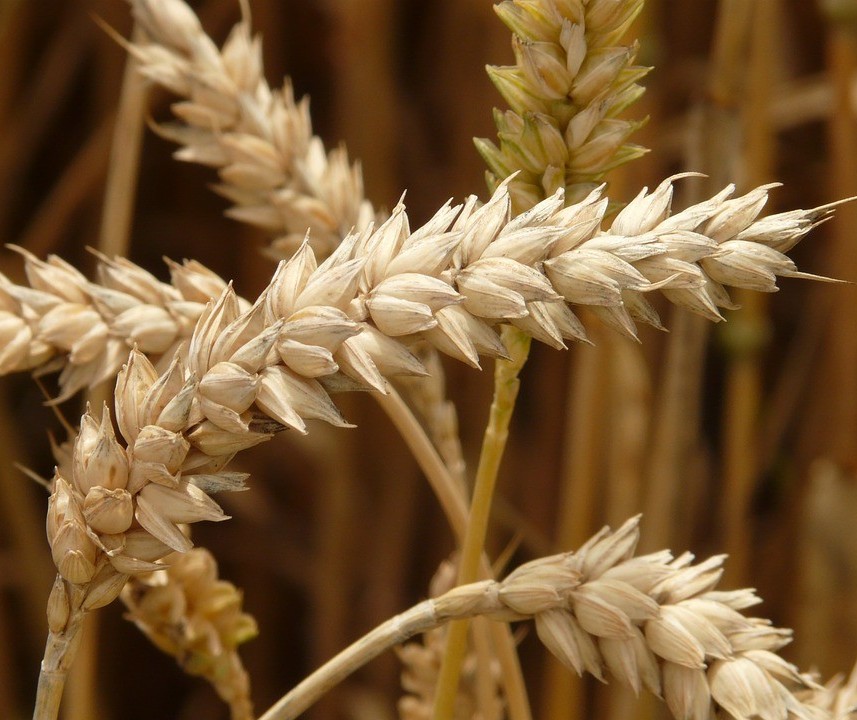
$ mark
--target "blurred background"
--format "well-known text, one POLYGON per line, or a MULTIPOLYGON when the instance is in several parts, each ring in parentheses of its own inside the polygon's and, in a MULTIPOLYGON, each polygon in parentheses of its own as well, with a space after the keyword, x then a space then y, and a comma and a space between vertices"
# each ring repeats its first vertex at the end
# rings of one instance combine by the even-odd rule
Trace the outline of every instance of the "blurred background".
MULTIPOLYGON (((785 657, 825 676, 852 668, 857 647, 857 288, 785 279, 778 297, 735 296, 744 308, 718 327, 663 306, 667 334, 642 328, 638 346, 589 321, 594 347, 574 347, 563 354, 538 346, 526 368, 490 536, 493 557, 516 541, 515 562, 576 546, 603 524, 643 512, 643 548, 729 554, 726 586, 756 586, 766 602, 755 612, 797 632, 785 657)), ((223 576, 244 589, 246 608, 257 618, 262 634, 243 649, 260 712, 326 658, 388 617, 425 597, 430 576, 454 546, 435 501, 403 444, 369 397, 340 397, 344 414, 359 427, 348 432, 315 425, 306 437, 283 436, 244 454, 252 491, 223 501, 233 521, 198 529, 195 540, 216 553, 223 576)), ((813 206, 857 194, 857 126, 854 121, 857 5, 853 0, 650 0, 628 37, 641 39, 640 64, 653 65, 643 100, 627 112, 650 120, 635 139, 652 152, 609 177, 611 199, 623 202, 675 172, 696 169, 709 177, 680 182, 675 205, 697 201, 734 180, 741 191, 772 180, 785 183, 771 197, 770 211, 813 206)), ((511 63, 510 37, 486 0, 250 0, 255 28, 263 34, 266 71, 272 85, 288 73, 299 95, 310 94, 315 129, 331 148, 342 142, 363 165, 368 198, 391 208, 404 190, 414 227, 448 198, 484 192, 483 166, 471 137, 494 137, 490 108, 502 102, 484 73, 484 65, 511 63)), ((42 256, 55 252, 87 272, 94 263, 85 248, 96 243, 126 55, 92 20, 96 15, 127 38, 133 30, 127 7, 121 0, 0 0, 0 238, 42 256)), ((17 462, 46 477, 53 471, 48 432, 64 437, 62 427, 29 376, 2 378, 0 391, 0 718, 29 717, 46 629, 44 606, 54 575, 44 535, 46 493, 14 467, 17 462)), ((274 265, 260 253, 267 238, 222 216, 226 204, 207 188, 216 179, 208 170, 172 161, 170 143, 145 133, 129 257, 165 279, 161 256, 197 259, 234 282, 239 293, 252 297, 267 284, 274 265)), ((68 692, 66 719, 226 718, 226 709, 204 683, 186 678, 127 622, 117 602, 94 617, 68 692)), ((523 636, 521 650, 537 718, 651 717, 656 708, 557 674, 534 637, 523 636)), ((395 718, 399 666, 391 652, 349 680, 313 711, 316 718, 395 718)), ((857 282, 856 207, 846 206, 791 253, 805 271, 857 282)), ((491 396, 490 361, 481 374, 449 362, 448 393, 457 405, 464 452, 472 472, 491 396)), ((220 43, 240 16, 236 0, 193 1, 207 31, 220 43)), ((0 270, 18 282, 23 278, 19 256, 3 250, 0 270)), ((149 99, 151 118, 166 119, 171 98, 157 90, 149 99)), ((61 409, 75 423, 82 404, 72 400, 61 409)))

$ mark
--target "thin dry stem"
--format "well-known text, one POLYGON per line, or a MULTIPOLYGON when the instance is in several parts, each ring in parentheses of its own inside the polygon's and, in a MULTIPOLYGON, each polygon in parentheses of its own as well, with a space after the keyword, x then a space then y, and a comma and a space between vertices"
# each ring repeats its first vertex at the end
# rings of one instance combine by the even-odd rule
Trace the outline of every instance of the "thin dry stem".
POLYGON ((461 486, 454 478, 410 409, 395 389, 388 384, 386 394, 377 393, 373 395, 408 446, 424 473, 443 510, 449 524, 458 539, 462 541, 467 523, 467 510, 461 486))
MULTIPOLYGON (((830 340, 831 387, 836 389, 830 400, 834 409, 829 421, 830 447, 838 461, 849 467, 857 464, 854 439, 857 434, 857 377, 853 371, 857 364, 857 289, 852 285, 844 288, 831 307, 828 322, 831 329, 830 340)), ((843 198, 857 193, 857 168, 851 160, 857 155, 857 130, 853 105, 852 85, 857 63, 857 42, 854 35, 840 28, 831 28, 827 43, 827 65, 832 75, 834 90, 834 111, 829 115, 828 136, 831 144, 832 190, 845 193, 843 198)), ((830 263, 842 277, 853 281, 857 276, 857 259, 854 252, 853 233, 847 231, 857 219, 857 211, 853 206, 845 209, 845 225, 834 229, 830 263)))
POLYGON ((611 337, 609 341, 611 353, 607 382, 609 399, 607 433, 611 440, 607 448, 607 467, 608 483, 606 505, 606 521, 611 524, 620 522, 622 517, 631 516, 639 507, 644 486, 643 477, 650 425, 652 377, 642 347, 623 338, 611 337), (612 442, 612 438, 621 438, 621 442, 612 442))
MULTIPOLYGON (((107 256, 127 255, 129 246, 143 133, 145 126, 147 91, 146 85, 140 76, 135 58, 128 56, 123 78, 118 111, 115 120, 99 238, 98 249, 107 256)), ((132 35, 132 42, 142 38, 142 31, 136 26, 132 35)))
MULTIPOLYGON (((23 181, 21 174, 26 159, 33 156, 39 143, 51 127, 57 113, 62 107, 63 101, 74 86, 73 77, 86 58, 86 46, 91 37, 92 27, 83 13, 74 12, 72 6, 64 6, 65 15, 58 25, 59 32, 28 78, 27 91, 13 112, 8 113, 2 132, 4 137, 15 140, 0 144, 0 187, 11 188, 23 181)), ((13 192, 0 193, 0 222, 5 228, 17 197, 13 192)), ((21 32, 20 23, 13 23, 7 27, 16 35, 21 32)), ((3 10, 12 9, 16 3, 3 3, 3 10)), ((4 44, 10 42, 4 37, 4 44)))
MULTIPOLYGON (((675 315, 667 345, 667 358, 655 413, 644 512, 649 521, 644 541, 648 547, 657 547, 670 543, 678 488, 686 468, 685 464, 698 440, 698 399, 701 395, 702 365, 708 334, 707 326, 680 310, 675 315)), ((699 110, 697 126, 688 149, 688 165, 707 172, 707 187, 715 187, 723 177, 735 177, 740 145, 740 118, 738 110, 743 80, 751 4, 738 0, 723 0, 718 6, 711 65, 708 78, 708 100, 699 110)))
MULTIPOLYGON (((732 340, 727 369, 726 392, 723 419, 724 449, 721 518, 724 528, 725 549, 732 560, 729 571, 735 582, 742 583, 748 580, 750 561, 749 550, 752 546, 748 517, 752 495, 759 470, 758 439, 758 426, 762 396, 763 350, 768 341, 767 301, 755 294, 743 292, 735 296, 743 311, 734 317, 734 325, 722 335, 732 340)), ((773 156, 773 138, 769 118, 773 65, 778 50, 776 41, 778 13, 776 0, 759 0, 751 15, 743 18, 748 25, 744 32, 749 35, 749 68, 747 81, 742 89, 747 108, 743 120, 743 133, 746 138, 744 162, 748 186, 770 181, 773 156)))
MULTIPOLYGON (((456 482, 417 420, 393 388, 388 386, 388 394, 376 394, 376 398, 410 448, 438 498, 459 544, 464 543, 468 525, 468 513, 462 485, 456 482)), ((525 718, 524 710, 529 707, 526 698, 526 692, 514 640, 507 626, 493 625, 489 631, 494 643, 494 651, 501 666, 504 689, 514 718, 525 718)), ((491 577, 492 573, 487 558, 480 556, 482 577, 491 577)))
MULTIPOLYGON (((503 329, 503 341, 511 356, 510 361, 498 360, 495 368, 494 393, 479 460, 464 539, 461 548, 461 556, 458 573, 458 584, 463 585, 474 581, 478 576, 478 563, 483 553, 496 483, 508 436, 509 428, 520 384, 518 376, 529 355, 530 338, 514 328, 506 325, 503 329)), ((436 720, 441 720, 452 716, 462 666, 466 652, 468 624, 465 620, 450 624, 447 636, 447 642, 440 670, 433 714, 436 720)), ((530 717, 529 703, 521 683, 518 694, 507 696, 510 706, 510 716, 522 720, 530 717)))
POLYGON ((98 669, 101 628, 98 614, 87 613, 80 634, 80 639, 73 663, 69 669, 65 692, 67 710, 64 714, 64 720, 89 720, 103 715, 99 695, 99 680, 101 676, 98 669))
POLYGON ((74 592, 71 598, 68 619, 63 629, 51 630, 49 633, 40 670, 33 720, 57 720, 66 680, 76 654, 81 637, 81 632, 86 613, 75 600, 82 601, 82 595, 74 592))

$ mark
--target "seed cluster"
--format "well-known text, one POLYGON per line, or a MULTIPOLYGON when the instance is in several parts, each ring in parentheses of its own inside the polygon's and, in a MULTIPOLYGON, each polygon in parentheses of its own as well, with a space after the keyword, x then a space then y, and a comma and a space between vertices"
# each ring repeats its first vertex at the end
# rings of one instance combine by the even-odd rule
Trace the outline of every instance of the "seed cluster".
POLYGON ((771 719, 832 717, 818 706, 830 703, 830 694, 775 653, 790 641, 792 632, 772 627, 768 620, 746 617, 742 611, 761 602, 751 590, 717 591, 725 556, 717 556, 695 565, 689 552, 674 558, 668 550, 637 557, 633 554, 639 537, 638 517, 616 530, 603 529, 576 552, 535 560, 516 569, 504 581, 488 581, 459 587, 432 601, 438 621, 484 615, 503 621, 534 620, 540 641, 564 664, 579 674, 586 672, 606 681, 606 672, 638 694, 644 689, 664 698, 673 715, 681 720, 708 720, 713 717, 758 718, 771 719))
POLYGON ((519 173, 509 186, 517 209, 528 208, 563 187, 570 201, 581 199, 598 184, 609 170, 643 155, 647 150, 627 140, 642 123, 616 117, 641 96, 645 89, 637 83, 650 69, 634 65, 638 45, 617 45, 642 8, 643 0, 616 2, 612 0, 507 0, 495 6, 496 13, 511 31, 516 63, 510 66, 488 68, 489 75, 511 109, 504 112, 494 109, 500 147, 488 139, 476 139, 476 146, 489 167, 488 180, 492 189, 511 174, 519 173))
POLYGON ((273 90, 263 76, 260 38, 252 37, 248 19, 236 25, 221 51, 203 31, 195 15, 182 0, 131 0, 134 16, 147 35, 146 41, 128 46, 144 76, 185 99, 171 106, 179 122, 157 125, 159 133, 183 146, 176 153, 177 159, 217 168, 221 181, 215 189, 234 204, 227 215, 264 229, 274 236, 270 251, 276 258, 288 258, 303 240, 309 227, 314 250, 324 258, 352 228, 363 229, 376 218, 374 209, 364 196, 362 174, 358 164, 351 164, 343 148, 326 153, 321 139, 313 135, 307 99, 296 102, 288 79, 280 90, 273 90))
POLYGON ((508 322, 548 345, 562 349, 566 340, 587 338, 571 307, 584 305, 617 331, 635 338, 635 319, 661 328, 660 320, 645 294, 657 289, 669 300, 714 320, 722 319, 719 309, 732 307, 725 285, 774 292, 777 276, 804 276, 784 253, 831 213, 831 207, 792 211, 757 219, 770 189, 766 185, 734 199, 731 186, 709 200, 670 215, 673 184, 670 178, 649 194, 645 190, 615 217, 607 230, 600 229, 607 204, 599 188, 580 202, 565 208, 561 190, 526 213, 512 218, 509 188, 504 183, 483 206, 473 196, 460 206, 445 205, 424 225, 411 233, 405 208, 400 204, 382 225, 349 234, 333 254, 320 264, 306 241, 289 261, 281 263, 269 286, 253 306, 236 296, 222 279, 196 262, 170 263, 173 284, 163 283, 127 260, 102 258, 96 284, 56 256, 44 262, 24 252, 29 288, 0 277, 0 373, 32 369, 42 373, 62 368, 60 400, 115 375, 131 347, 168 361, 184 345, 200 362, 210 354, 201 343, 217 341, 209 314, 206 326, 200 324, 207 302, 223 294, 216 317, 248 312, 240 337, 264 331, 285 365, 300 377, 352 381, 382 391, 386 375, 425 373, 407 345, 422 338, 442 352, 478 368, 480 354, 503 356, 504 349, 493 327, 508 322))
POLYGON ((242 611, 242 594, 233 584, 219 579, 216 559, 204 548, 195 548, 185 553, 166 557, 166 568, 157 572, 136 576, 124 587, 121 597, 127 609, 127 616, 160 649, 175 658, 187 674, 206 678, 231 708, 233 720, 250 720, 254 718, 249 693, 249 679, 237 651, 238 646, 256 636, 259 630, 254 619, 242 611))
MULTIPOLYGON (((305 432, 307 417, 346 426, 328 392, 359 388, 385 392, 387 376, 425 372, 408 345, 418 338, 459 359, 477 366, 480 354, 502 355, 506 352, 494 329, 500 322, 512 323, 537 338, 561 347, 565 338, 585 336, 568 303, 589 304, 617 329, 633 334, 632 315, 656 323, 643 294, 659 288, 672 301, 719 317, 717 306, 727 302, 722 283, 765 290, 775 290, 776 274, 802 276, 783 252, 829 214, 829 208, 786 213, 755 221, 767 195, 765 187, 730 201, 731 190, 670 216, 671 181, 649 194, 644 192, 616 216, 607 232, 599 229, 606 204, 597 191, 580 203, 565 208, 561 191, 513 220, 505 184, 481 207, 473 197, 460 207, 445 206, 425 225, 412 233, 402 206, 380 227, 348 235, 334 253, 319 265, 308 242, 279 266, 270 284, 252 305, 238 299, 231 287, 196 265, 174 266, 173 286, 146 284, 149 275, 122 260, 104 263, 108 286, 94 286, 57 258, 45 264, 27 257, 28 271, 39 288, 21 288, 4 279, 1 294, 12 335, 5 348, 6 361, 26 362, 65 350, 73 335, 54 348, 48 343, 63 313, 95 320, 100 343, 128 343, 134 340, 123 334, 122 313, 145 317, 151 307, 137 300, 143 288, 183 295, 154 308, 161 319, 173 309, 199 314, 193 332, 162 373, 136 348, 118 376, 115 399, 116 436, 106 408, 99 421, 87 412, 73 450, 71 479, 57 472, 48 515, 48 536, 61 577, 84 594, 83 611, 111 602, 130 575, 152 571, 167 553, 192 547, 180 524, 227 518, 209 494, 243 488, 243 477, 224 469, 235 453, 266 440, 283 427, 305 432), (216 301, 201 305, 205 291, 223 287, 216 301), (124 311, 112 319, 98 311, 109 304, 124 311)), ((135 338, 159 338, 161 348, 179 341, 179 320, 165 339, 141 322, 135 338)), ((68 612, 61 586, 53 595, 53 630, 59 632, 68 612)), ((582 593, 575 596, 580 623, 591 605, 582 593)), ((509 608, 521 612, 514 600, 514 574, 504 592, 509 608)), ((698 678, 677 661, 669 677, 698 678)), ((543 630, 561 616, 541 613, 543 630)), ((591 670, 585 645, 578 661, 591 670)), ((648 618, 647 627, 660 628, 661 619, 648 618)), ((656 644, 659 628, 647 641, 656 644)), ((56 357, 71 364, 71 354, 56 357)))

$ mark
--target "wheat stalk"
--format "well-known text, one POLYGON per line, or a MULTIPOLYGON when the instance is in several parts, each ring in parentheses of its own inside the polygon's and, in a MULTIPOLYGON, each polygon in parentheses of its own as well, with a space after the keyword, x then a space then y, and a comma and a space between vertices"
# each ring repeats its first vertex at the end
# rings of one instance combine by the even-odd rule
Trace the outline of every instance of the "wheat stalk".
POLYGON ((638 517, 612 532, 606 527, 576 552, 538 559, 519 567, 502 581, 489 580, 458 587, 438 597, 429 599, 384 623, 326 664, 263 714, 260 720, 287 720, 299 716, 322 692, 377 655, 418 633, 429 631, 453 620, 482 616, 502 622, 534 620, 539 638, 562 663, 579 674, 587 672, 604 681, 610 676, 639 694, 644 688, 664 699, 674 717, 687 720, 704 720, 723 715, 740 718, 828 718, 850 713, 847 697, 853 698, 853 679, 847 694, 825 689, 775 653, 790 641, 790 631, 773 627, 768 620, 743 616, 742 611, 761 602, 751 590, 717 591, 724 557, 718 555, 694 566, 690 553, 674 557, 668 550, 634 557, 638 536, 638 517))
MULTIPOLYGON (((502 328, 502 339, 509 356, 509 360, 497 360, 494 373, 494 391, 474 479, 466 532, 461 545, 461 554, 457 579, 459 586, 479 579, 478 562, 484 551, 493 499, 520 385, 519 375, 527 360, 531 345, 530 337, 509 325, 502 328)), ((447 634, 445 650, 439 672, 433 712, 435 720, 441 720, 453 714, 458 694, 459 679, 467 653, 468 621, 457 621, 450 624, 447 634)))

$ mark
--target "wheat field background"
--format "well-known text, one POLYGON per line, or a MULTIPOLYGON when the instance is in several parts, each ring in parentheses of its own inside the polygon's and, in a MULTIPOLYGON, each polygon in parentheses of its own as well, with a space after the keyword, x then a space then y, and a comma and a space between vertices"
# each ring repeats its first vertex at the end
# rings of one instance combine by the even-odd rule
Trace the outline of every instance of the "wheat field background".
MULTIPOLYGON (((575 546, 601 526, 643 511, 643 547, 730 553, 726 585, 758 587, 765 617, 797 631, 788 659, 826 675, 851 669, 857 653, 857 288, 788 280, 776 297, 741 296, 742 311, 715 327, 664 306, 662 314, 670 334, 644 329, 639 346, 587 321, 595 347, 575 346, 564 354, 539 346, 526 369, 488 544, 494 558, 511 546, 517 561, 575 546)), ((258 706, 264 708, 313 668, 374 625, 424 597, 433 571, 453 548, 452 538, 418 469, 385 417, 366 397, 350 396, 340 402, 355 431, 316 425, 307 437, 283 436, 246 454, 239 464, 252 474, 251 491, 228 500, 233 522, 199 529, 195 540, 215 552, 225 577, 244 589, 246 607, 258 620, 262 635, 243 649, 258 706)), ((640 63, 654 66, 634 114, 650 119, 635 139, 652 152, 609 176, 611 199, 624 201, 676 171, 696 170, 710 177, 682 182, 676 203, 688 203, 732 180, 742 189, 776 179, 771 211, 816 205, 857 194, 857 127, 852 97, 857 87, 857 3, 792 0, 650 0, 629 36, 641 39, 640 63)), ((485 193, 483 164, 471 138, 494 136, 491 108, 502 103, 483 67, 512 61, 508 34, 487 0, 251 1, 254 27, 263 33, 267 79, 291 75, 298 96, 309 93, 314 126, 330 148, 343 141, 363 166, 369 199, 391 208, 406 188, 409 213, 419 223, 448 198, 485 193)), ((85 248, 96 243, 125 59, 124 51, 92 21, 95 14, 127 38, 133 30, 126 5, 119 0, 0 0, 0 238, 42 256, 54 252, 83 269, 94 265, 85 248)), ((62 439, 62 427, 30 378, 15 376, 0 385, 0 718, 28 717, 45 633, 44 604, 54 576, 43 528, 46 494, 14 467, 16 463, 49 477, 53 465, 47 431, 62 439)), ((261 254, 265 237, 222 216, 225 203, 206 188, 214 179, 206 169, 174 162, 170 144, 147 131, 142 148, 130 257, 163 278, 161 256, 197 258, 251 297, 266 285, 275 266, 261 254)), ((123 619, 116 603, 93 621, 70 688, 68 720, 227 717, 210 688, 183 676, 123 619)), ((313 717, 393 718, 399 667, 390 653, 351 679, 313 710, 313 717)), ((857 282, 857 207, 845 206, 793 254, 803 270, 857 282)), ((457 405, 465 457, 473 469, 491 397, 491 376, 449 363, 448 392, 457 405)), ((534 638, 522 638, 522 655, 538 718, 556 717, 541 691, 548 661, 534 638)), ((585 686, 577 701, 581 717, 651 716, 651 707, 630 705, 585 686)), ((240 13, 234 0, 192 2, 211 36, 221 41, 240 13)), ((19 256, 3 251, 0 270, 18 282, 23 275, 19 256)), ((158 90, 149 98, 151 118, 166 118, 170 97, 158 90)), ((77 399, 61 409, 72 424, 82 411, 77 399)))

